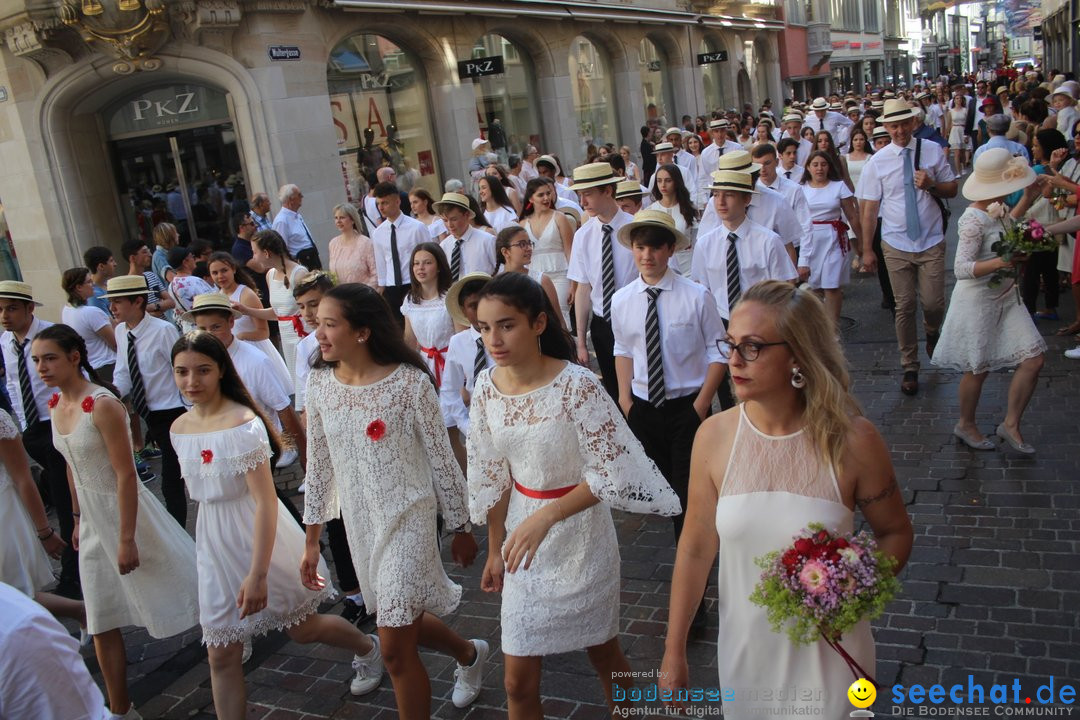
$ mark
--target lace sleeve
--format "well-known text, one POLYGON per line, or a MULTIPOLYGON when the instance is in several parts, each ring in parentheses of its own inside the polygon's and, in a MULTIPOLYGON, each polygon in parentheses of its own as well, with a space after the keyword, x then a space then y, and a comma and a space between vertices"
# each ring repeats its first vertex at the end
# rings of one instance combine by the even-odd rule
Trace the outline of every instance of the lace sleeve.
POLYGON ((954 263, 954 274, 957 279, 975 279, 974 270, 983 242, 983 225, 978 215, 970 212, 965 214, 958 220, 958 234, 959 238, 954 263))
POLYGON ((581 370, 564 399, 564 413, 576 426, 583 462, 582 475, 594 496, 611 507, 630 512, 673 516, 681 512, 681 504, 673 491, 635 437, 596 377, 586 370, 581 370))
POLYGON ((438 506, 448 528, 458 528, 469 520, 467 505, 467 488, 465 479, 451 447, 448 434, 442 416, 436 390, 428 378, 424 376, 416 381, 415 409, 414 422, 416 431, 424 444, 431 465, 433 484, 438 506))
POLYGON ((19 433, 19 428, 10 414, 5 411, 0 411, 0 440, 5 440, 18 437, 19 433))
POLYGON ((487 410, 490 381, 489 374, 486 370, 477 378, 470 408, 470 430, 468 438, 468 478, 470 514, 473 524, 485 524, 488 512, 501 498, 511 484, 509 461, 495 450, 487 410))
POLYGON ((326 434, 321 417, 320 401, 322 396, 317 385, 324 371, 315 370, 308 375, 307 418, 307 470, 305 480, 307 488, 304 500, 304 524, 322 523, 338 518, 340 514, 339 502, 326 434))

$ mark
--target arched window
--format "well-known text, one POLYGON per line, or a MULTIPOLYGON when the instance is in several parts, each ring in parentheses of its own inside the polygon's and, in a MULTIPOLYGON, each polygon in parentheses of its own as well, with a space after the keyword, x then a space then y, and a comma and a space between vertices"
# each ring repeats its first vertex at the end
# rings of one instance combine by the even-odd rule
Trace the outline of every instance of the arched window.
POLYGON ((670 87, 667 57, 651 39, 646 37, 642 39, 639 48, 639 60, 641 84, 644 97, 647 123, 669 126, 675 124, 678 119, 674 115, 673 104, 670 100, 670 87))
MULTIPOLYGON (((704 89, 705 109, 707 113, 724 108, 726 104, 723 89, 723 82, 722 78, 726 63, 721 62, 701 65, 704 89)), ((725 48, 711 37, 705 36, 700 45, 700 54, 713 54, 725 48)))
POLYGON ((618 144, 618 129, 616 123, 616 103, 613 88, 610 66, 604 53, 586 37, 578 36, 570 43, 569 76, 571 80, 576 124, 580 140, 576 160, 584 160, 587 146, 591 144, 598 147, 607 143, 618 144))
POLYGON ((522 155, 526 145, 541 145, 540 110, 535 104, 534 73, 529 55, 500 34, 489 34, 477 39, 472 52, 472 58, 502 56, 505 73, 473 78, 479 126, 484 136, 488 138, 495 153, 499 155, 501 162, 505 163, 509 154, 522 155))

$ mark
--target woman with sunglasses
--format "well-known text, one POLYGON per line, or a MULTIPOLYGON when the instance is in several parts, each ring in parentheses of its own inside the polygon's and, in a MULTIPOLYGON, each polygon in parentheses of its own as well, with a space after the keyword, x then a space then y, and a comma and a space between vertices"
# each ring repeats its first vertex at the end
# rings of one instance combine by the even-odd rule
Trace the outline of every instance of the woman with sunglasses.
MULTIPOLYGON (((893 470, 887 445, 871 422, 864 418, 851 391, 847 366, 830 317, 814 294, 780 281, 764 281, 746 291, 732 313, 726 340, 721 344, 740 404, 704 421, 694 441, 686 519, 674 566, 665 656, 659 673, 661 688, 684 688, 689 680, 686 649, 687 634, 718 552, 719 680, 722 687, 755 687, 767 676, 774 687, 822 688, 823 694, 772 699, 743 697, 723 703, 724 716, 744 718, 760 715, 810 714, 833 718, 846 717, 850 707, 845 691, 852 677, 847 665, 824 641, 801 647, 771 629, 765 610, 748 600, 761 574, 753 558, 786 546, 811 523, 819 523, 832 533, 850 534, 854 528, 854 509, 859 507, 883 552, 897 559, 896 573, 907 563, 914 535, 893 470)), ((875 648, 867 620, 844 635, 843 647, 868 673, 874 673, 875 648)))

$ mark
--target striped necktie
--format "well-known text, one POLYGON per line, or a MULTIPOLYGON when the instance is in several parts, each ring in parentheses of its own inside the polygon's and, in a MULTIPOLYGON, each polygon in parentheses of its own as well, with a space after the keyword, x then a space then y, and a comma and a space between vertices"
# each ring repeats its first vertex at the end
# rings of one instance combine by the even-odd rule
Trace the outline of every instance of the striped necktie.
POLYGON ((655 407, 660 407, 665 402, 665 388, 663 370, 660 327, 657 304, 658 297, 662 290, 656 287, 648 287, 646 291, 649 297, 646 314, 646 347, 648 378, 648 401, 655 407))
POLYGON ((462 252, 461 247, 464 239, 458 238, 454 238, 454 244, 451 257, 451 281, 457 281, 460 277, 462 252))
POLYGON ((127 335, 128 344, 127 351, 128 366, 132 387, 131 394, 133 406, 140 417, 147 421, 150 413, 147 402, 144 381, 139 366, 135 344, 136 339, 133 333, 129 331, 127 335))
POLYGON ((20 390, 26 429, 40 421, 25 355, 25 348, 32 341, 27 337, 21 344, 16 338, 12 341, 18 360, 18 370, 20 390))
POLYGON ((482 338, 477 338, 475 342, 476 346, 476 352, 474 362, 473 382, 475 383, 478 376, 486 367, 486 357, 484 345, 482 338))
POLYGON ((729 243, 727 251, 727 283, 728 305, 729 318, 731 312, 741 295, 740 270, 738 255, 736 247, 736 242, 739 238, 734 232, 730 232, 727 239, 729 243))
POLYGON ((603 234, 602 241, 602 314, 604 320, 610 322, 610 312, 612 298, 615 292, 615 272, 612 239, 613 228, 605 223, 602 227, 603 234))

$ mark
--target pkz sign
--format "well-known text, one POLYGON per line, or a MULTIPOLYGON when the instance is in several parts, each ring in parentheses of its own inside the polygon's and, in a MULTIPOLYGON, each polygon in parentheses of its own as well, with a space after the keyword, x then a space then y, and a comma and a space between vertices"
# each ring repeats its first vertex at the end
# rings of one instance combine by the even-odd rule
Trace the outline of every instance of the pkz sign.
POLYGON ((160 131, 230 121, 225 94, 213 89, 195 85, 174 85, 143 90, 115 105, 107 115, 108 135, 113 138, 150 131, 160 131))
POLYGON ((702 65, 710 64, 728 61, 728 54, 726 50, 722 50, 712 53, 702 53, 697 55, 697 64, 702 65))
POLYGON ((459 61, 458 65, 459 79, 468 79, 501 74, 505 72, 503 56, 491 56, 459 61))

